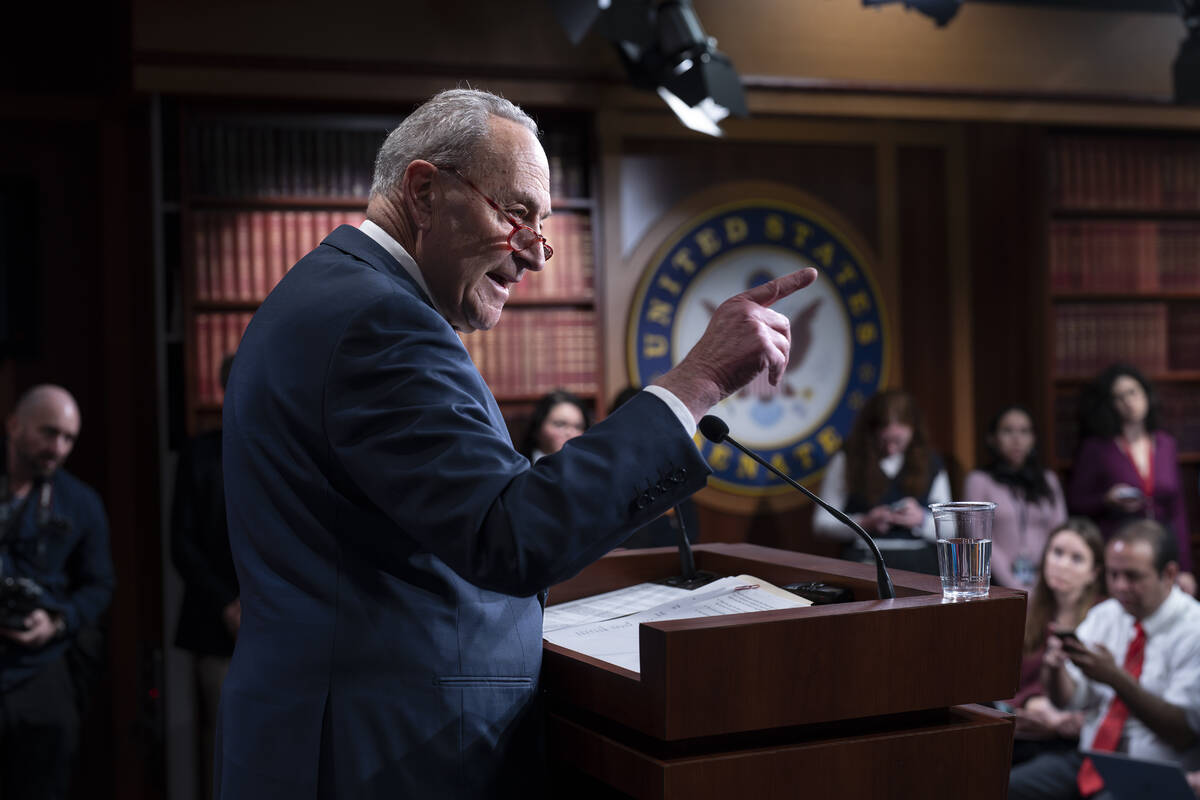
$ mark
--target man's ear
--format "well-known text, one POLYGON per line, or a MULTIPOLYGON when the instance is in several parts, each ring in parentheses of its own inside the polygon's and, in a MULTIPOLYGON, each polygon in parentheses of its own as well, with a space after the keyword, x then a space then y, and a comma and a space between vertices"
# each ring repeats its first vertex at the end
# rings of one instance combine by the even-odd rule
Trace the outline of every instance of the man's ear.
POLYGON ((1178 563, 1174 561, 1170 561, 1166 565, 1163 570, 1162 576, 1164 580, 1173 584, 1175 581, 1180 571, 1178 563))
POLYGON ((406 168, 400 184, 401 204, 416 228, 420 230, 428 230, 432 225, 435 204, 439 194, 433 181, 439 170, 432 163, 422 160, 413 160, 406 168))

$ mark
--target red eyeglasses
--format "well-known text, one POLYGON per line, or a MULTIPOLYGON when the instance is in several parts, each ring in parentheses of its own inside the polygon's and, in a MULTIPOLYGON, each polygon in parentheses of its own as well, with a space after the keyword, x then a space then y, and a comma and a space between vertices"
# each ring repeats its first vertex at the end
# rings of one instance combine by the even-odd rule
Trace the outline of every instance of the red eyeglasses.
POLYGON ((515 252, 520 252, 528 249, 540 243, 543 254, 543 261, 549 261, 554 253, 553 249, 546 239, 532 228, 519 222, 501 208, 499 204, 483 192, 456 169, 450 169, 444 170, 459 179, 478 195, 492 208, 499 213, 513 228, 506 241, 508 247, 515 252))

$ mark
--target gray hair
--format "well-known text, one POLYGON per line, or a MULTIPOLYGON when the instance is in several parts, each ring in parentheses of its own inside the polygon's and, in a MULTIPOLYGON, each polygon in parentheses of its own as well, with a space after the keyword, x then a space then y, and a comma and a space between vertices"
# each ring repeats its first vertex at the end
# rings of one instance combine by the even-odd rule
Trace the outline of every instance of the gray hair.
POLYGON ((537 137, 538 129, 533 119, 515 104, 495 94, 474 89, 454 89, 441 92, 421 105, 387 136, 376 157, 371 196, 383 194, 399 184, 407 167, 412 161, 422 159, 442 168, 463 168, 480 154, 480 147, 490 132, 490 120, 493 116, 512 121, 525 127, 537 137))

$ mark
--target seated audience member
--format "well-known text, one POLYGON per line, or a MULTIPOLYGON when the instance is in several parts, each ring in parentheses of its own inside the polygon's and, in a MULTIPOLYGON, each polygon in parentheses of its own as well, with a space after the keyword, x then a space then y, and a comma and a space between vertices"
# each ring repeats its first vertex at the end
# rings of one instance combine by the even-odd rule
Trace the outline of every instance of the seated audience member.
POLYGON ((983 468, 972 471, 966 476, 963 499, 969 501, 989 501, 996 504, 992 533, 991 575, 993 583, 1030 591, 1037 580, 1037 560, 1045 545, 1049 532, 1067 518, 1065 501, 1057 476, 1041 465, 1036 446, 1036 435, 1031 414, 1021 406, 1011 405, 1001 410, 991 421, 986 440, 990 460, 983 468))
POLYGON ((1097 526, 1085 518, 1071 518, 1051 531, 1037 566, 1037 580, 1029 599, 1020 684, 1017 695, 1008 703, 1016 716, 1013 763, 1025 761, 1042 751, 1075 747, 1083 720, 1082 712, 1059 710, 1050 702, 1041 683, 1041 669, 1047 638, 1052 629, 1073 631, 1104 594, 1104 543, 1097 526))
MULTIPOLYGON (((875 537, 889 567, 937 574, 937 559, 933 544, 935 531, 928 504, 951 501, 949 481, 938 454, 930 447, 924 424, 912 396, 900 389, 888 389, 873 396, 859 413, 842 451, 834 455, 827 465, 820 493, 827 502, 843 511, 875 537)), ((816 536, 845 542, 842 557, 858 561, 873 561, 870 553, 855 533, 821 508, 814 509, 814 532, 816 536)))
POLYGON ((579 397, 563 389, 555 389, 542 397, 535 407, 519 452, 535 464, 540 458, 559 452, 567 441, 585 432, 591 426, 591 415, 579 397))
POLYGON ((1195 594, 1190 537, 1175 439, 1161 428, 1161 414, 1153 387, 1137 369, 1126 365, 1113 365, 1096 378, 1083 392, 1080 405, 1081 441, 1066 494, 1070 512, 1084 515, 1096 520, 1106 538, 1130 519, 1151 518, 1165 525, 1177 541, 1180 586, 1187 594, 1195 594))
POLYGON ((1175 586, 1178 568, 1174 537, 1160 524, 1152 520, 1137 520, 1120 529, 1108 543, 1105 553, 1107 587, 1112 597, 1094 607, 1070 637, 1060 630, 1047 638, 1041 678, 1050 700, 1058 707, 1085 712, 1079 750, 1042 753, 1011 771, 1009 798, 1043 798, 1110 797, 1093 765, 1080 750, 1120 751, 1136 759, 1172 762, 1190 771, 1200 767, 1200 603, 1175 586))
MULTIPOLYGON (((678 545, 681 526, 690 542, 695 543, 699 540, 699 522, 695 504, 689 497, 633 533, 623 544, 623 548, 646 548, 678 545)), ((633 397, 640 391, 636 388, 631 386, 620 391, 614 398, 609 409, 610 414, 633 397)))

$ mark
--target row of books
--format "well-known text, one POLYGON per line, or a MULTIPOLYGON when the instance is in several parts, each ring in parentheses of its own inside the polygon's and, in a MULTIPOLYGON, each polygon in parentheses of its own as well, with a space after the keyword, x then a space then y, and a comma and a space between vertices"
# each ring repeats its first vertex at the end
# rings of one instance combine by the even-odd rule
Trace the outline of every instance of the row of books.
POLYGON ((1168 316, 1165 303, 1137 303, 1097 304, 1063 303, 1054 307, 1055 374, 1060 377, 1090 377, 1115 362, 1130 364, 1149 374, 1163 373, 1169 369, 1167 340, 1168 316))
MULTIPOLYGON (((320 127, 273 122, 271 117, 247 117, 233 121, 211 120, 191 125, 185 144, 189 194, 214 198, 275 198, 288 196, 366 198, 371 186, 376 155, 387 134, 400 120, 380 120, 377 125, 353 128, 320 127)), ((549 130, 542 137, 548 155, 552 192, 557 196, 580 197, 588 196, 588 162, 578 130, 549 130)))
POLYGON ((314 248, 335 228, 340 224, 360 225, 364 218, 363 211, 306 211, 197 211, 191 217, 193 270, 195 298, 200 302, 261 301, 292 265, 314 248))
POLYGON ((594 394, 598 385, 598 362, 596 318, 593 310, 542 310, 509 308, 504 311, 500 322, 491 332, 463 335, 463 342, 492 391, 498 398, 539 395, 559 387, 581 394, 594 394))
POLYGON ((594 292, 593 245, 590 215, 583 213, 557 212, 545 220, 542 232, 554 251, 552 259, 540 273, 527 273, 522 281, 512 288, 511 299, 591 298, 594 292))
POLYGON ((1170 309, 1168 321, 1168 363, 1171 368, 1177 370, 1200 371, 1200 304, 1175 305, 1170 309))
MULTIPOLYGON (((1200 394, 1192 384, 1162 384, 1155 387, 1158 396, 1162 428, 1174 437, 1180 453, 1200 453, 1200 394)), ((1055 457, 1059 459, 1072 459, 1078 447, 1080 426, 1078 415, 1079 394, 1075 392, 1056 394, 1055 401, 1055 428, 1054 435, 1055 457)))
POLYGON ((1085 209, 1200 210, 1200 141, 1192 139, 1114 136, 1064 135, 1055 138, 1050 149, 1052 199, 1058 207, 1085 209))
MULTIPOLYGON (((494 394, 499 397, 536 395, 561 387, 580 394, 595 393, 598 383, 595 315, 592 311, 569 310, 534 311, 526 309, 507 309, 499 326, 485 334, 463 335, 464 344, 494 394)), ((201 405, 220 404, 223 399, 219 368, 225 357, 235 353, 252 316, 252 312, 200 312, 194 318, 192 346, 195 356, 195 397, 201 405)))
POLYGON ((578 131, 569 130, 547 130, 542 135, 542 142, 548 158, 551 193, 556 197, 582 198, 590 195, 588 180, 588 160, 584 151, 585 143, 578 131))
POLYGON ((219 404, 223 399, 223 391, 220 381, 220 366, 225 357, 236 353, 240 341, 253 314, 249 312, 231 312, 227 313, 197 313, 194 319, 192 348, 195 354, 195 385, 194 396, 200 404, 219 404))
POLYGON ((282 126, 278 125, 212 121, 192 126, 188 135, 186 157, 189 193, 200 196, 253 198, 296 196, 366 198, 370 188, 376 154, 387 133, 385 124, 374 130, 282 126))
MULTIPOLYGON (((195 299, 199 302, 260 302, 292 265, 320 243, 334 229, 341 224, 360 225, 364 217, 363 212, 338 210, 256 211, 195 211, 191 217, 193 270, 195 299)), ((591 298, 594 290, 594 281, 590 217, 586 214, 563 212, 547 219, 543 231, 555 251, 554 257, 539 274, 529 273, 513 290, 513 299, 591 298)))
POLYGON ((1200 291, 1200 221, 1157 222, 1151 221, 1055 221, 1050 227, 1050 271, 1052 291, 1122 292, 1127 291, 1200 291))

